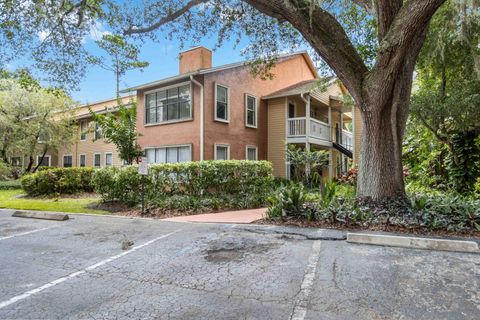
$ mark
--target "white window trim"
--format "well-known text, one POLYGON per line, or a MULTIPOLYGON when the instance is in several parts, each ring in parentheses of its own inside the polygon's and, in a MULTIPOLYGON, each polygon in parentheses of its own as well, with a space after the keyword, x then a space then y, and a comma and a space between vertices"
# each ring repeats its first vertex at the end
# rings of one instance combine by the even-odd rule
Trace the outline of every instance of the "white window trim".
POLYGON ((65 167, 65 157, 70 156, 72 159, 72 167, 74 166, 73 159, 73 155, 71 154, 63 154, 62 157, 62 167, 65 167))
POLYGON ((214 144, 214 159, 217 160, 217 147, 226 147, 227 149, 227 159, 225 160, 230 160, 230 145, 228 144, 220 143, 218 144, 214 144))
POLYGON ((245 96, 245 126, 251 128, 257 128, 258 126, 258 104, 259 106, 258 98, 254 95, 246 93, 245 96), (248 97, 254 98, 255 100, 255 121, 254 125, 248 124, 248 97))
POLYGON ((88 136, 88 120, 81 120, 80 122, 80 126, 79 130, 80 128, 79 137, 79 141, 81 141, 83 142, 87 140, 88 136), (82 139, 82 123, 85 123, 85 139, 82 139))
POLYGON ((81 167, 81 156, 84 156, 85 158, 85 168, 87 165, 86 166, 87 162, 86 163, 87 159, 86 154, 79 154, 78 161, 78 167, 81 167))
POLYGON ((220 83, 216 82, 215 81, 214 100, 214 120, 219 122, 228 123, 230 122, 231 115, 230 112, 230 87, 220 83), (217 90, 218 86, 221 86, 227 89, 227 119, 225 119, 217 118, 217 90))
POLYGON ((20 167, 22 167, 23 169, 24 165, 24 157, 22 156, 17 156, 19 157, 12 156, 14 157, 9 157, 10 163, 12 163, 12 159, 15 158, 20 158, 21 162, 20 167))
POLYGON ((143 93, 143 121, 144 127, 164 125, 181 122, 191 121, 193 118, 193 110, 194 106, 193 95, 193 87, 191 81, 184 82, 168 86, 166 86, 150 90, 143 93), (185 85, 190 85, 190 104, 191 102, 190 111, 190 117, 181 119, 171 120, 153 123, 147 123, 146 110, 146 96, 149 94, 171 89, 178 87, 184 86, 185 85))
MULTIPOLYGON (((48 167, 51 167, 51 155, 45 155, 44 158, 48 158, 48 167)), ((36 160, 36 165, 40 164, 39 163, 39 161, 41 156, 39 155, 37 155, 36 160)))
POLYGON ((107 155, 110 154, 112 157, 112 161, 111 165, 108 166, 109 168, 109 166, 113 166, 113 153, 111 152, 105 152, 104 155, 104 166, 107 167, 107 161, 106 163, 107 159, 107 155))
POLYGON ((176 148, 187 147, 189 148, 191 161, 193 161, 192 146, 192 144, 174 144, 172 145, 167 145, 149 146, 144 148, 145 155, 146 157, 146 150, 165 148, 176 148))
POLYGON ((255 158, 257 158, 253 161, 258 161, 258 147, 253 145, 246 145, 245 150, 245 159, 248 160, 249 160, 248 157, 248 149, 255 149, 255 158))
POLYGON ((94 153, 93 156, 93 160, 92 167, 96 168, 100 168, 102 167, 101 154, 102 153, 94 153), (96 155, 100 155, 100 165, 97 167, 95 164, 95 157, 96 155))

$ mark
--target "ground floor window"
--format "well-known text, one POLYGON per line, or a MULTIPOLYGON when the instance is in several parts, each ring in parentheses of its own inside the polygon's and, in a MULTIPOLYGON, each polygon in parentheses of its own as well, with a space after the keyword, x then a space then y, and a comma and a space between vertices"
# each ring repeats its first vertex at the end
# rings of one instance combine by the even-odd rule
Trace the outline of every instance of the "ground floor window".
POLYGON ((225 144, 216 144, 215 147, 215 160, 229 160, 230 156, 230 146, 225 144))
POLYGON ((192 161, 191 146, 187 145, 185 146, 168 146, 156 148, 149 148, 145 150, 148 163, 170 163, 185 162, 192 161))
POLYGON ((94 167, 101 167, 101 154, 94 154, 94 167))
POLYGON ((22 157, 11 157, 10 160, 11 165, 15 167, 21 167, 22 165, 22 157))
POLYGON ((258 160, 258 148, 255 146, 247 146, 246 149, 246 159, 249 160, 255 161, 258 160))
POLYGON ((72 167, 73 165, 73 159, 71 155, 64 155, 63 158, 63 167, 72 167))
POLYGON ((42 156, 37 156, 37 165, 42 166, 48 166, 48 168, 51 164, 51 157, 49 155, 45 155, 42 160, 42 156))
POLYGON ((81 167, 85 167, 86 165, 86 155, 83 154, 79 156, 79 166, 81 167))
POLYGON ((112 166, 113 164, 113 154, 111 153, 106 153, 105 156, 105 166, 112 166))

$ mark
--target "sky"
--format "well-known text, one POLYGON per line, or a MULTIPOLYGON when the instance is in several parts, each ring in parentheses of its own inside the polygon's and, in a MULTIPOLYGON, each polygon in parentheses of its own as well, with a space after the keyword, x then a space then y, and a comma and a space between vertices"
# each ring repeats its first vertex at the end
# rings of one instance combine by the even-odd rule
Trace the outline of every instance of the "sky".
MULTIPOLYGON (((178 57, 180 52, 189 48, 191 46, 185 47, 182 51, 178 42, 174 41, 161 40, 161 42, 147 42, 141 47, 140 60, 149 62, 151 65, 142 71, 136 70, 129 71, 122 80, 121 89, 122 89, 172 76, 177 75, 179 71, 179 61, 178 57)), ((115 96, 115 78, 113 73, 105 70, 97 66, 90 66, 85 78, 79 83, 80 90, 75 92, 71 92, 72 97, 77 101, 81 103, 90 103, 111 98, 115 96)), ((220 48, 213 52, 213 66, 221 65, 244 60, 240 53, 240 49, 249 43, 246 42, 241 44, 235 50, 233 43, 226 43, 220 48)), ((97 48, 93 38, 86 39, 85 47, 93 54, 101 54, 101 50, 97 48)), ((208 40, 208 39, 197 45, 202 45, 210 49, 215 45, 215 40, 208 40)))

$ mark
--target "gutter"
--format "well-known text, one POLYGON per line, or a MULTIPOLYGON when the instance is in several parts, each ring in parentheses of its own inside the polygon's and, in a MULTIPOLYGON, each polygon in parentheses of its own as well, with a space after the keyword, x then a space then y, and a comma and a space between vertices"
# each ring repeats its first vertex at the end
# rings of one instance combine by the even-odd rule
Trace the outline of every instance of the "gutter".
POLYGON ((194 79, 193 75, 190 75, 190 79, 192 82, 200 87, 200 161, 204 161, 204 87, 201 83, 194 79))

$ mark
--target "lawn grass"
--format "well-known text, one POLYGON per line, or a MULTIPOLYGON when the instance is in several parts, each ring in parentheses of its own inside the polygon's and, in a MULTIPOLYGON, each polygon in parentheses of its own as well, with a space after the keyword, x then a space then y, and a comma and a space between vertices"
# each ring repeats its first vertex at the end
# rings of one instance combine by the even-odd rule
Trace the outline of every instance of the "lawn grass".
POLYGON ((12 190, 0 190, 0 208, 6 208, 26 210, 51 211, 77 213, 107 214, 109 212, 102 210, 92 209, 87 206, 97 203, 101 198, 90 197, 82 198, 81 197, 73 198, 64 197, 58 198, 18 198, 18 196, 24 193, 22 189, 14 189, 12 190))

